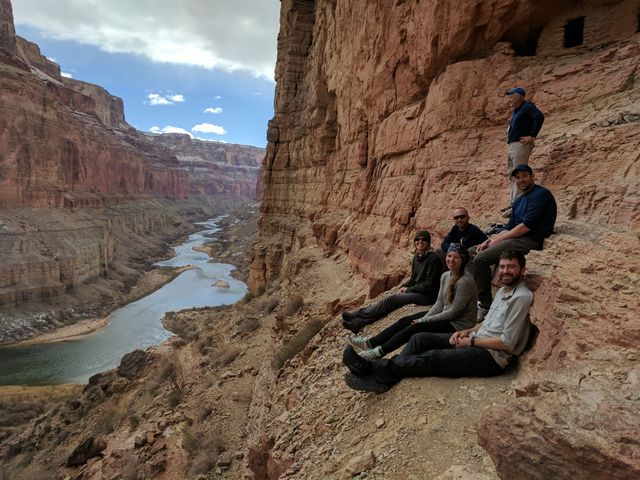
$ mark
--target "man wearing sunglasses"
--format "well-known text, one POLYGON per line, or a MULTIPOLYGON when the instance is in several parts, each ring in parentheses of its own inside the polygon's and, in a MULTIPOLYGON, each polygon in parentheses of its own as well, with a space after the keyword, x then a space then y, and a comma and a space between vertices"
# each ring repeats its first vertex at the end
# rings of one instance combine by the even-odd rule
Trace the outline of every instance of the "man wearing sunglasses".
POLYGON ((452 228, 443 241, 438 252, 443 261, 451 244, 460 244, 463 248, 467 249, 480 244, 487 240, 488 237, 476 226, 469 222, 470 218, 468 212, 465 208, 456 208, 453 215, 453 219, 455 223, 452 228))

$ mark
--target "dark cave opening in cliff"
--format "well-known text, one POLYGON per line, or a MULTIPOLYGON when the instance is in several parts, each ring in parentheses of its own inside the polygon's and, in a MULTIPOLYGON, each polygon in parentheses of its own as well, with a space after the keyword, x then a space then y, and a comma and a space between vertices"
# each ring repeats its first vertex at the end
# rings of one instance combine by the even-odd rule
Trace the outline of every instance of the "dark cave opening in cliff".
POLYGON ((514 51, 517 56, 535 56, 537 51, 538 41, 543 29, 541 28, 531 28, 524 42, 516 42, 512 43, 512 47, 514 51))
POLYGON ((582 45, 584 40, 584 23, 585 17, 581 16, 567 21, 567 22, 564 28, 564 48, 570 48, 582 45))
POLYGON ((504 34, 500 41, 509 43, 516 56, 535 56, 537 52, 538 42, 543 29, 542 25, 534 27, 530 27, 528 31, 520 28, 518 29, 511 29, 504 34))

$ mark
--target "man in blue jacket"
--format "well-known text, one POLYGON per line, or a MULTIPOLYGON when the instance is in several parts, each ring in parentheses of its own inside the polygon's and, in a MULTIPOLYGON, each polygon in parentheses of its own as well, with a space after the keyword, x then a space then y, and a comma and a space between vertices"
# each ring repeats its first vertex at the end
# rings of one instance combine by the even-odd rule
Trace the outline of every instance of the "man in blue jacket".
MULTIPOLYGON (((525 100, 525 90, 520 87, 516 87, 505 92, 509 96, 510 104, 513 110, 509 123, 508 132, 508 172, 510 173, 516 165, 524 164, 528 165, 531 152, 534 146, 535 140, 544 122, 544 114, 532 103, 525 100)), ((521 195, 512 180, 510 194, 510 206, 521 195)))
POLYGON ((476 254, 473 261, 474 278, 478 289, 478 321, 482 321, 492 303, 491 282, 491 266, 497 264, 502 253, 508 251, 520 252, 525 255, 532 250, 542 250, 544 239, 550 236, 553 231, 557 215, 557 205, 554 197, 548 189, 535 184, 533 171, 526 163, 515 166, 511 174, 522 195, 514 202, 509 221, 504 230, 479 245, 475 248, 476 254))

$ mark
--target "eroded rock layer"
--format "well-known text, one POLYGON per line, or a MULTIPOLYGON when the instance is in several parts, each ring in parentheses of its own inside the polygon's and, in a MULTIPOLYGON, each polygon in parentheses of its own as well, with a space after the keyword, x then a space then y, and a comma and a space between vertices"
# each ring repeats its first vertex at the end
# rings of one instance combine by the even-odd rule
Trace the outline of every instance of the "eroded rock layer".
MULTIPOLYGON (((504 478, 630 478, 640 474, 638 422, 633 413, 639 408, 637 355, 629 349, 640 340, 638 294, 640 207, 640 81, 639 4, 638 0, 569 2, 499 0, 471 2, 394 2, 283 0, 278 52, 275 116, 269 124, 259 239, 252 252, 251 289, 255 292, 295 270, 290 261, 299 249, 316 246, 335 258, 346 257, 356 272, 368 282, 370 297, 395 285, 406 271, 406 250, 415 228, 428 228, 437 237, 449 230, 453 207, 468 206, 475 223, 485 227, 508 201, 505 131, 510 111, 503 92, 520 84, 547 117, 531 159, 538 181, 552 190, 561 209, 558 225, 544 252, 531 254, 530 271, 541 281, 531 319, 540 329, 539 341, 526 358, 517 379, 519 396, 504 410, 485 413, 479 425, 478 436, 504 478)), ((354 298, 337 298, 334 306, 354 302, 354 298)))
POLYGON ((190 194, 205 194, 242 196, 248 198, 255 198, 258 179, 265 150, 257 147, 197 140, 183 134, 165 134, 161 135, 145 134, 146 138, 155 145, 161 146, 174 153, 182 168, 189 172, 190 194))

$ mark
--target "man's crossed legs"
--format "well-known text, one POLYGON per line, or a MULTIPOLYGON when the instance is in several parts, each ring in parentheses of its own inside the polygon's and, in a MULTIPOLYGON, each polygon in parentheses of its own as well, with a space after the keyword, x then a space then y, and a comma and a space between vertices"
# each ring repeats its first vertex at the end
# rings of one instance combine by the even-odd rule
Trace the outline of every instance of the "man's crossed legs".
POLYGON ((456 348, 449 343, 450 333, 419 333, 412 336, 402 353, 390 359, 382 359, 371 361, 366 360, 359 356, 351 346, 346 348, 343 355, 343 362, 351 372, 344 377, 347 385, 357 390, 377 392, 382 393, 404 378, 411 377, 427 377, 431 376, 456 378, 465 376, 474 377, 487 377, 499 375, 504 371, 494 360, 488 350, 480 347, 468 346, 456 348))

